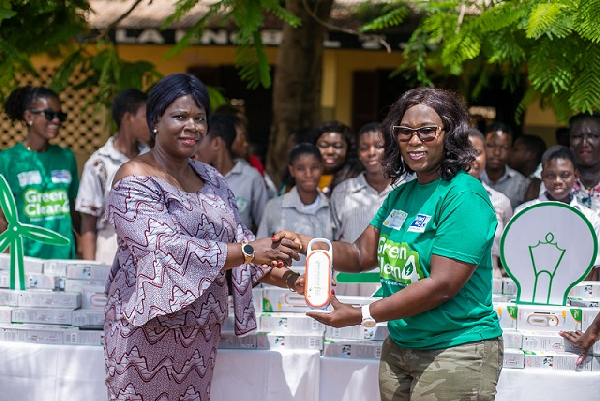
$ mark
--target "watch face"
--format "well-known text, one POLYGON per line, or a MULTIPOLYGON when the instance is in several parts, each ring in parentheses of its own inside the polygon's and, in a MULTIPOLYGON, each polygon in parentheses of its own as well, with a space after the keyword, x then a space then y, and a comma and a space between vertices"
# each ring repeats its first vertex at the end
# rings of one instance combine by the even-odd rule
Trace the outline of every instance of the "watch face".
POLYGON ((245 244, 242 249, 245 254, 252 255, 254 253, 254 249, 253 248, 250 244, 245 244))

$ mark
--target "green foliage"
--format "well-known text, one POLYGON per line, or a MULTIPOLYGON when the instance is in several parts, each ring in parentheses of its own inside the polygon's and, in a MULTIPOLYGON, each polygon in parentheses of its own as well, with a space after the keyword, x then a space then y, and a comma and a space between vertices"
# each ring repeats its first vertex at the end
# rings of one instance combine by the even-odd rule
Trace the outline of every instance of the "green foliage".
MULTIPOLYGON (((214 23, 224 24, 231 21, 236 25, 236 42, 238 46, 236 53, 236 65, 239 69, 241 78, 247 82, 250 88, 255 88, 261 85, 266 88, 270 87, 271 81, 270 66, 264 48, 260 34, 260 30, 264 25, 265 14, 269 13, 278 17, 293 27, 297 27, 301 24, 299 18, 287 12, 283 0, 221 0, 210 5, 209 10, 184 36, 168 53, 166 57, 179 53, 201 35, 204 28, 214 23)), ((196 0, 178 0, 175 5, 175 12, 164 23, 162 27, 166 27, 188 13, 197 2, 196 0)))
MULTIPOLYGON (((451 1, 409 2, 418 9, 421 19, 419 27, 414 31, 404 51, 407 62, 395 72, 407 74, 416 78, 420 84, 432 85, 432 71, 438 74, 463 76, 470 85, 471 94, 475 94, 488 84, 490 72, 501 71, 505 87, 516 90, 525 74, 527 89, 517 112, 522 113, 530 102, 536 101, 553 107, 559 120, 565 121, 574 113, 596 111, 600 109, 600 24, 600 0, 511 0, 484 2, 477 0, 451 1)), ((391 22, 390 26, 401 24, 405 17, 399 19, 378 17, 364 27, 383 26, 380 21, 391 22)))

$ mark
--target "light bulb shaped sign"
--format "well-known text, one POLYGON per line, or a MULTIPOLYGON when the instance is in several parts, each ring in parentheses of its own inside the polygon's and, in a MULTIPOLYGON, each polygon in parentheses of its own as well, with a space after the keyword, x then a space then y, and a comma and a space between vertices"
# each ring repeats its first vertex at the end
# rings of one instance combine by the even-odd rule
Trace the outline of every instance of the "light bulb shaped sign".
POLYGON ((0 207, 3 212, 8 225, 6 230, 0 234, 0 252, 4 251, 7 247, 10 247, 10 271, 9 275, 10 279, 9 288, 12 289, 25 290, 26 286, 25 279, 24 259, 23 257, 24 253, 22 237, 26 237, 43 243, 61 246, 69 245, 70 240, 49 229, 25 223, 21 223, 18 219, 18 214, 14 197, 4 176, 0 175, 0 207))
POLYGON ((585 278, 595 264, 598 247, 598 239, 592 225, 580 211, 566 204, 557 202, 543 202, 526 208, 515 215, 505 228, 500 242, 501 260, 506 270, 517 286, 517 303, 565 305, 569 291, 572 287, 585 278))

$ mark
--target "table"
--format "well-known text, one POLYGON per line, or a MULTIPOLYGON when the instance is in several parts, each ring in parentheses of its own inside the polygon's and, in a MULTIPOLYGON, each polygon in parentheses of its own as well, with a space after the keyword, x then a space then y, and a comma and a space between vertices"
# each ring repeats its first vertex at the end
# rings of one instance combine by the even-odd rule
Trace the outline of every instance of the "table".
MULTIPOLYGON (((282 352, 249 350, 229 350, 219 349, 211 392, 213 401, 318 401, 361 401, 378 399, 377 371, 379 361, 320 357, 319 351, 303 350, 290 350, 282 352)), ((106 390, 104 384, 104 359, 102 347, 96 346, 51 345, 11 342, 0 342, 0 399, 26 401, 106 401, 106 390)), ((496 400, 501 401, 564 400, 600 401, 600 372, 561 372, 538 369, 530 370, 504 369, 500 378, 496 400)))

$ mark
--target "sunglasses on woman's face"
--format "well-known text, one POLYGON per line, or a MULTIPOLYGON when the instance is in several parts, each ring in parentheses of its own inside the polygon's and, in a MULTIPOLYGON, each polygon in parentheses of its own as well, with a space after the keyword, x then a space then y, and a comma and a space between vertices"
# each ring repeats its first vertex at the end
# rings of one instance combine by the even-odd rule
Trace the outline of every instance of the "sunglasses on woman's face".
POLYGON ((34 114, 44 113, 44 116, 46 120, 51 121, 57 118, 62 122, 64 122, 67 118, 67 114, 59 111, 57 112, 51 109, 34 109, 29 111, 34 114))

